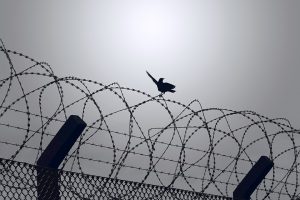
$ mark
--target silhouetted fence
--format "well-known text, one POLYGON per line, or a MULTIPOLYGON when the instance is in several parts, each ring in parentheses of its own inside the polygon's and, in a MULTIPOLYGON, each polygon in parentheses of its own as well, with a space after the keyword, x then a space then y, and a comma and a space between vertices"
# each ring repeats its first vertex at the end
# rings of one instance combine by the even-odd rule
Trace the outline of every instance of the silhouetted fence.
MULTIPOLYGON (((121 86, 117 82, 106 84, 96 81, 72 76, 58 77, 48 63, 38 61, 22 53, 6 49, 0 38, 1 71, 0 79, 0 158, 5 158, 1 165, 0 190, 0 199, 56 199, 60 197, 64 199, 130 199, 221 199, 234 194, 240 198, 239 192, 243 193, 242 197, 248 196, 253 192, 251 198, 259 200, 297 200, 300 195, 299 173, 300 153, 300 130, 293 127, 286 118, 270 118, 249 110, 239 111, 221 108, 204 108, 197 99, 185 104, 160 94, 152 95, 138 89, 121 86), (64 131, 65 141, 61 139, 58 129, 64 124, 70 115, 76 115, 86 122, 86 127, 82 133, 70 140, 68 134, 64 131), (251 173, 259 156, 267 156, 273 167, 266 177, 252 178, 251 173), (34 165, 42 167, 60 168, 67 171, 80 172, 69 177, 63 172, 55 170, 51 175, 34 165), (138 182, 142 184, 95 177, 87 178, 83 174, 94 174, 104 177, 110 177, 138 182), (31 163, 33 166, 20 163, 16 164, 8 160, 31 163), (254 187, 243 189, 250 183, 255 183, 254 187), (216 194, 221 196, 206 196, 202 193, 216 194), (161 186, 148 186, 143 183, 148 183, 161 186), (182 190, 170 189, 169 185, 182 190), (59 142, 55 145, 51 144, 52 140, 59 142), (65 145, 72 141, 73 147, 65 145), (184 190, 194 191, 199 193, 184 192, 184 190)), ((271 169, 268 164, 259 169, 271 169)))
MULTIPOLYGON (((37 199, 37 169, 42 170, 44 175, 49 177, 45 179, 49 182, 44 185, 52 185, 52 179, 54 184, 55 184, 57 177, 52 174, 58 174, 59 190, 60 199, 86 199, 121 200, 142 200, 147 199, 176 200, 193 200, 191 199, 221 200, 232 199, 227 197, 195 192, 166 187, 121 180, 83 174, 60 170, 54 171, 50 169, 38 167, 30 164, 3 159, 0 158, 0 182, 0 199, 18 200, 27 199, 33 200, 37 199)), ((47 191, 47 195, 42 198, 46 200, 49 199, 53 200, 52 191, 47 191)))

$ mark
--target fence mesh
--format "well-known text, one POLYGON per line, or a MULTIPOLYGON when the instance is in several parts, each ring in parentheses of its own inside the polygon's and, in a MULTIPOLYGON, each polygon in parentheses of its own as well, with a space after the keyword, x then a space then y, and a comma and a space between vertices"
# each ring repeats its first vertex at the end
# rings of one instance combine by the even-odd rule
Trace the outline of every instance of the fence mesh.
POLYGON ((0 159, 0 168, 1 172, 0 177, 1 182, 0 187, 0 199, 19 200, 25 199, 32 200, 37 199, 41 200, 70 199, 86 199, 121 200, 129 199, 136 200, 154 199, 169 200, 197 200, 195 199, 204 200, 228 200, 232 198, 183 190, 173 188, 140 183, 122 180, 89 175, 61 170, 54 170, 35 166, 30 164, 3 159, 0 159))

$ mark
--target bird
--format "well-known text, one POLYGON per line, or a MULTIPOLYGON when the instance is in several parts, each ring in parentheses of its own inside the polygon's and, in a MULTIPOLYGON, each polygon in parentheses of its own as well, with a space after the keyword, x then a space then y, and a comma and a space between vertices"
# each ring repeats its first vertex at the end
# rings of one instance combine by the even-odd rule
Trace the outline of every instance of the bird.
POLYGON ((175 87, 175 85, 165 82, 163 82, 164 78, 159 78, 158 82, 147 70, 146 72, 148 75, 157 86, 158 90, 159 91, 164 94, 165 92, 169 92, 173 93, 176 91, 172 89, 176 88, 175 87))

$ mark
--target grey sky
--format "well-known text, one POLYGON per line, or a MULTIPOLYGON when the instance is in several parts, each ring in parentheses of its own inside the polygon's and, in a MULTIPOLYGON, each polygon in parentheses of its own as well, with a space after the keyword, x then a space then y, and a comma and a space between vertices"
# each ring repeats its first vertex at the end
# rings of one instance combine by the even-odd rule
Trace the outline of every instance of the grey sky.
POLYGON ((192 99, 199 99, 206 107, 223 107, 237 109, 249 109, 275 117, 287 117, 296 127, 299 120, 299 105, 298 80, 300 57, 300 29, 299 14, 300 2, 296 0, 282 1, 278 0, 256 1, 241 1, 237 0, 221 1, 177 1, 137 1, 131 0, 117 1, 7 1, 2 0, 0 8, 0 23, 1 37, 10 49, 19 50, 40 60, 48 62, 58 75, 73 75, 92 79, 107 83, 117 81, 121 84, 130 87, 134 87, 155 94, 157 90, 145 73, 146 69, 156 77, 165 77, 167 81, 177 84, 177 93, 168 95, 173 98, 179 99, 187 103, 192 99))
MULTIPOLYGON (((300 95, 299 91, 300 57, 300 0, 265 0, 244 1, 238 0, 160 0, 124 0, 80 1, 76 0, 60 1, 24 1, 0 0, 0 37, 5 43, 7 48, 21 52, 41 61, 48 62, 59 77, 71 75, 94 80, 107 84, 117 82, 124 86, 145 91, 154 96, 158 93, 156 87, 146 74, 147 69, 155 78, 164 77, 167 82, 176 84, 176 93, 164 96, 186 104, 197 98, 205 108, 218 107, 236 110, 251 110, 270 117, 284 117, 290 120, 294 127, 299 127, 300 117, 300 95)), ((143 113, 151 113, 154 109, 146 107, 140 115, 141 119, 150 120, 143 113)), ((150 122, 154 124, 161 119, 157 118, 150 122)), ((103 157, 110 155, 103 153, 103 157)), ((33 81, 28 85, 36 83, 33 81)), ((155 116, 150 114, 150 118, 155 116)))

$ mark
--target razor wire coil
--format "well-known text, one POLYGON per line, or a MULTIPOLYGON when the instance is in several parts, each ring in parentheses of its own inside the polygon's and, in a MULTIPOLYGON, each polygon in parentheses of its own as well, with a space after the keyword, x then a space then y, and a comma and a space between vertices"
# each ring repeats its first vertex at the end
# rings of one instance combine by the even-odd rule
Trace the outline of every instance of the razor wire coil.
POLYGON ((104 166, 108 166, 104 176, 115 179, 123 178, 130 179, 126 173, 136 173, 140 184, 154 183, 167 189, 185 187, 181 188, 201 193, 215 193, 222 196, 230 196, 233 190, 257 159, 256 151, 262 147, 261 153, 267 155, 275 164, 273 169, 256 191, 255 199, 295 199, 299 194, 299 130, 292 127, 288 120, 283 118, 271 119, 252 111, 237 111, 219 108, 203 108, 200 102, 196 100, 187 105, 171 99, 167 99, 162 95, 153 96, 140 90, 121 86, 117 83, 105 84, 95 81, 72 76, 64 77, 57 77, 47 62, 40 62, 21 53, 6 49, 2 42, 0 50, 3 54, 3 59, 7 74, 0 76, 0 126, 11 132, 18 130, 20 135, 16 138, 10 138, 8 132, 0 143, 3 148, 10 146, 14 148, 6 155, 6 159, 18 161, 22 153, 28 151, 32 152, 31 161, 34 165, 48 142, 55 134, 60 125, 75 111, 84 120, 88 120, 88 126, 74 146, 60 168, 81 173, 95 173, 95 169, 99 169, 104 166), (140 119, 139 110, 148 109, 148 105, 153 105, 166 118, 159 126, 149 127, 140 119), (57 104, 54 109, 48 110, 44 97, 49 90, 55 88, 57 104), (105 95, 116 98, 118 105, 116 110, 107 110, 103 102, 107 101, 105 95), (28 67, 22 66, 17 68, 13 62, 18 57, 32 63, 28 67), (92 151, 86 149, 108 151, 109 159, 104 153, 102 158, 95 158, 92 151), (11 116, 17 116, 23 119, 23 125, 17 125, 12 121, 6 121, 11 116), (124 123, 127 130, 116 130, 114 118, 118 118, 117 122, 124 123), (31 85, 24 81, 27 77, 41 82, 31 85), (206 142, 198 147, 196 142, 202 139, 206 142), (137 96, 140 101, 132 101, 130 96, 137 96), (96 168, 89 171, 88 167, 96 164, 96 168), (146 162, 141 164, 140 159, 146 162), (91 114, 91 110, 97 114, 91 114), (102 144, 101 138, 105 138, 102 144), (232 144, 232 148, 227 147, 232 144), (168 169, 168 165, 173 166, 168 169), (93 109, 88 107, 92 105, 93 109), (199 173, 195 174, 198 169, 199 173))

